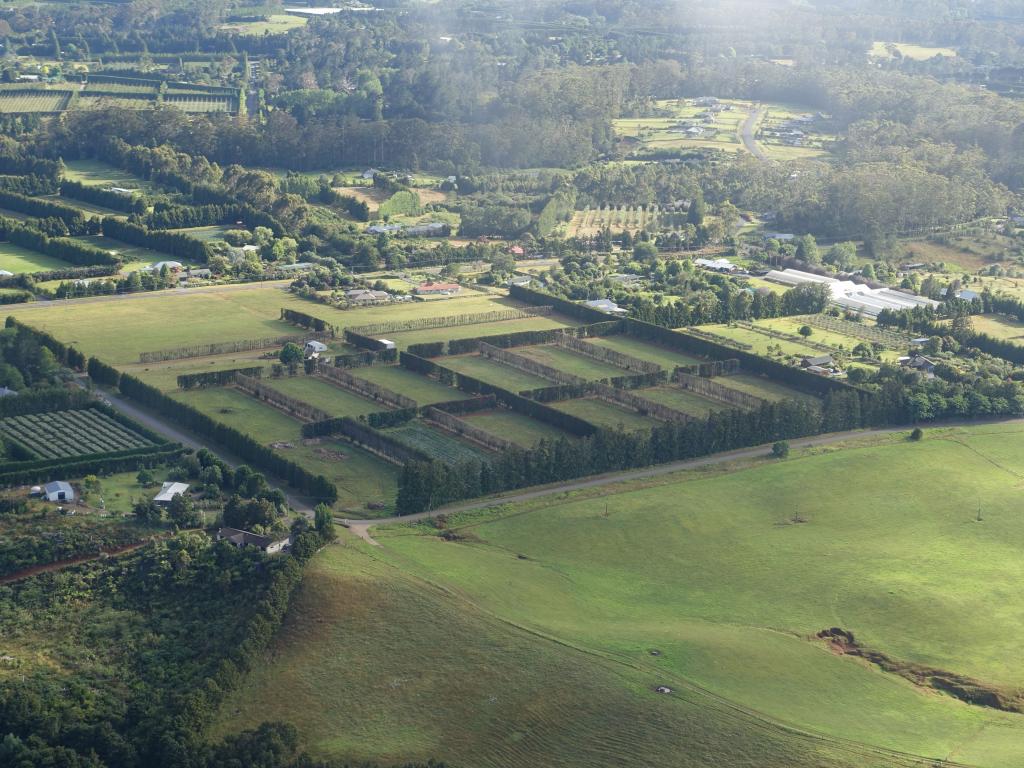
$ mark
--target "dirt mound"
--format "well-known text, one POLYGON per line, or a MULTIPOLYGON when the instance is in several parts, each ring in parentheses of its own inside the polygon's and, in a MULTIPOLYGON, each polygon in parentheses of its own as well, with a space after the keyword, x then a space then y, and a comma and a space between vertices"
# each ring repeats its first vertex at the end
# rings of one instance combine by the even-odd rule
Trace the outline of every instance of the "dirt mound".
POLYGON ((896 660, 880 652, 864 648, 857 643, 852 632, 835 627, 818 631, 816 637, 825 641, 834 653, 862 658, 889 673, 896 674, 919 686, 943 692, 970 704, 1016 713, 1024 713, 1024 696, 1018 691, 1010 695, 992 686, 959 674, 922 665, 896 660))

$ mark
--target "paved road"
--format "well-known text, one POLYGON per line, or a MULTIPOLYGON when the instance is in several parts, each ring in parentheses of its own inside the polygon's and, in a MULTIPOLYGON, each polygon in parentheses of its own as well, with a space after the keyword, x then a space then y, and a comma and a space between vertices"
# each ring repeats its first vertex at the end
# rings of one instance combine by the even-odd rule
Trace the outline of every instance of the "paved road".
MULTIPOLYGON (((423 513, 370 520, 336 519, 370 544, 379 545, 368 532, 371 527, 424 520, 443 514, 452 514, 516 503, 578 490, 603 487, 626 481, 662 476, 680 471, 719 465, 733 461, 763 457, 771 451, 771 445, 767 444, 689 460, 685 460, 641 469, 590 477, 503 496, 451 505, 423 513)), ((805 448, 825 446, 858 437, 880 436, 908 431, 908 427, 903 426, 847 431, 789 441, 791 448, 805 448)), ((929 425, 936 428, 988 423, 1024 423, 1024 419, 993 419, 984 421, 957 420, 929 425)))
MULTIPOLYGON (((119 395, 115 395, 104 389, 101 394, 115 409, 153 431, 194 450, 198 450, 205 447, 212 451, 233 468, 247 462, 220 447, 212 444, 195 435, 167 422, 164 418, 127 400, 119 395)), ((310 517, 314 512, 309 504, 291 494, 282 482, 277 485, 284 492, 290 506, 296 511, 310 517)))
POLYGON ((748 151, 758 159, 764 162, 768 162, 768 157, 757 143, 755 136, 757 126, 764 116, 767 109, 766 107, 760 107, 751 111, 742 126, 740 131, 742 140, 748 151))

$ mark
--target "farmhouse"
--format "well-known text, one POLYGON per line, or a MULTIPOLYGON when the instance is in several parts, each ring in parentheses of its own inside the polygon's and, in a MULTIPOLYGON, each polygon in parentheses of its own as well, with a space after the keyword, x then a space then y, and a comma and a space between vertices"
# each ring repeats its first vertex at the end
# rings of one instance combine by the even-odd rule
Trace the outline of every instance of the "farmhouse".
POLYGON ((169 261, 161 261, 144 268, 144 271, 162 272, 162 270, 166 267, 169 272, 176 272, 181 271, 184 267, 181 262, 168 260, 169 261))
POLYGON ((46 499, 51 502, 70 501, 75 501, 75 494, 71 485, 64 481, 55 481, 46 484, 43 488, 43 492, 46 499))
POLYGON ((440 237, 445 236, 450 233, 449 225, 442 222, 433 222, 429 223, 414 225, 409 227, 405 230, 405 234, 410 236, 429 237, 440 237))
POLYGON ((304 349, 305 359, 318 359, 320 355, 328 350, 327 345, 315 340, 310 340, 305 343, 304 349))
POLYGON ((287 549, 290 545, 290 536, 276 540, 269 537, 238 529, 227 527, 223 527, 217 530, 216 541, 227 541, 237 548, 242 549, 249 547, 254 547, 267 554, 277 554, 287 549))
POLYGON ((825 368, 834 366, 833 358, 829 355, 819 355, 821 356, 805 357, 801 360, 801 366, 806 368, 817 367, 825 368))
POLYGON ((901 367, 907 368, 915 371, 927 378, 934 378, 935 364, 930 358, 917 354, 910 356, 907 356, 899 358, 899 363, 901 367))
POLYGON ((515 286, 526 287, 532 283, 532 277, 528 276, 516 276, 508 279, 505 283, 509 286, 515 286))
POLYGON ((512 255, 520 258, 525 256, 525 250, 522 246, 514 245, 509 248, 508 252, 512 255))
POLYGON ((456 283, 438 283, 429 281, 420 284, 413 291, 418 295, 457 295, 461 290, 461 286, 456 283))
POLYGON ((369 305, 388 302, 392 299, 391 294, 385 291, 370 290, 364 289, 354 289, 346 292, 345 297, 348 302, 359 305, 369 305))
POLYGON ((614 302, 608 299, 600 299, 584 302, 584 306, 617 316, 624 316, 628 314, 628 309, 620 307, 614 302))
POLYGON ((694 259, 694 264, 708 270, 724 273, 730 273, 738 271, 739 267, 728 260, 723 258, 713 260, 701 258, 694 259))
POLYGON ((189 488, 188 484, 177 482, 164 482, 159 493, 154 497, 153 501, 157 504, 162 506, 169 504, 175 496, 184 495, 188 492, 189 488))

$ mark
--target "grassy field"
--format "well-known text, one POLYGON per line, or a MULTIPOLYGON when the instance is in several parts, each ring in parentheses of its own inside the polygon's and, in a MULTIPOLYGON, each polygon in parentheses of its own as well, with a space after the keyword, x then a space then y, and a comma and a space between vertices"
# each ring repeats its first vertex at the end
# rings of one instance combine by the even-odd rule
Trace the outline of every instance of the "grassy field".
POLYGON ((716 400, 710 399, 684 389, 677 385, 667 384, 665 385, 637 390, 635 394, 697 418, 704 418, 713 411, 720 411, 732 408, 716 400))
POLYGON ((726 387, 747 393, 767 400, 800 399, 814 400, 813 396, 807 395, 797 390, 762 376, 744 373, 733 375, 717 377, 713 381, 726 387))
POLYGON ((590 380, 598 380, 627 375, 628 371, 613 365, 552 345, 517 348, 513 352, 564 372, 590 380))
MULTIPOLYGON (((443 314, 473 314, 506 309, 520 305, 503 297, 476 294, 440 304, 413 302, 395 306, 372 307, 343 311, 297 298, 285 290, 287 282, 190 289, 187 293, 168 292, 121 300, 78 300, 72 306, 11 308, 7 313, 52 333, 64 341, 73 342, 88 354, 94 354, 113 364, 136 363, 139 352, 229 340, 294 335, 302 330, 279 320, 280 308, 287 307, 318 317, 338 326, 351 326, 388 321, 411 320, 443 314), (110 334, 110 328, 132 328, 132 334, 110 334)), ((475 335, 487 326, 476 325, 442 330, 448 338, 475 335)))
POLYGON ((230 231, 235 228, 227 225, 212 225, 210 226, 170 230, 181 233, 202 241, 207 242, 218 240, 223 240, 226 232, 230 231))
POLYGON ((553 403, 552 407, 580 418, 602 427, 616 429, 621 428, 627 431, 648 430, 662 423, 653 418, 642 415, 630 409, 594 398, 584 398, 553 403))
MULTIPOLYGON (((395 333, 388 334, 387 338, 396 342, 399 348, 407 348, 410 344, 426 343, 461 338, 471 338, 536 330, 547 330, 574 326, 579 324, 570 319, 556 315, 545 317, 531 317, 522 319, 467 325, 462 326, 395 333)), ((433 315, 461 314, 464 310, 457 305, 447 307, 445 302, 438 302, 433 304, 429 303, 417 304, 411 306, 427 307, 433 305, 433 315)), ((496 311, 502 306, 492 306, 496 311)), ((489 297, 492 303, 496 297, 489 297)))
POLYGON ((459 417, 471 424, 486 431, 526 448, 532 447, 544 439, 551 440, 570 436, 569 434, 551 425, 506 409, 499 409, 469 414, 459 417))
POLYGON ((152 186, 146 181, 128 172, 98 160, 65 160, 64 179, 89 185, 104 187, 114 186, 131 189, 139 189, 152 192, 152 186))
POLYGON ((67 269, 73 266, 67 262, 33 251, 11 243, 0 243, 0 269, 16 274, 30 273, 58 269, 67 269))
MULTIPOLYGON (((767 355, 769 346, 780 347, 784 355, 797 357, 818 355, 822 353, 805 343, 779 339, 745 328, 726 324, 701 326, 700 330, 709 333, 746 344, 751 345, 752 349, 748 350, 756 354, 767 355)), ((763 327, 783 330, 777 318, 767 321, 759 321, 756 326, 766 322, 763 327)), ((817 341, 812 334, 811 341, 817 341)))
POLYGON ((343 441, 326 439, 304 441, 301 436, 301 423, 282 412, 234 389, 215 388, 177 393, 174 397, 189 403, 214 418, 237 429, 256 436, 264 444, 278 443, 290 446, 276 449, 284 456, 317 473, 322 473, 337 485, 340 494, 337 508, 371 516, 386 514, 394 508, 399 468, 343 441), (382 511, 367 511, 368 503, 381 503, 386 506, 382 511))
POLYGON ((794 766, 805 764, 807 749, 823 749, 814 765, 907 765, 907 759, 874 747, 989 768, 1010 768, 1024 761, 1024 722, 1019 715, 968 704, 832 650, 814 634, 833 625, 852 631, 861 646, 887 654, 905 669, 921 664, 972 678, 986 687, 1012 693, 1024 684, 1016 650, 1024 618, 1024 600, 1012 586, 1023 576, 1024 519, 1016 513, 1024 467, 1024 427, 1016 424, 929 432, 921 444, 894 438, 801 454, 781 463, 762 459, 735 470, 694 471, 449 519, 461 540, 446 543, 429 525, 376 530, 379 549, 348 541, 319 555, 272 653, 223 709, 222 730, 274 718, 292 719, 313 753, 354 760, 377 756, 393 761, 434 757, 473 766, 709 765, 794 766), (806 491, 813 486, 842 489, 823 504, 806 491), (938 473, 945 479, 941 493, 919 493, 938 473), (671 686, 671 696, 653 694, 655 685, 671 686))
POLYGON ((162 261, 178 261, 187 266, 196 266, 196 264, 168 254, 147 248, 132 245, 100 235, 93 236, 83 236, 72 238, 77 241, 110 251, 115 251, 123 260, 122 273, 135 271, 162 261))
POLYGON ((974 315, 971 319, 974 329, 979 332, 984 333, 999 339, 1009 341, 1019 346, 1024 346, 1024 324, 1004 316, 994 315, 974 315))
POLYGON ((917 61, 924 61, 939 56, 952 58, 957 56, 956 50, 948 47, 935 47, 906 43, 897 43, 881 41, 875 41, 868 54, 871 58, 893 59, 897 52, 901 58, 907 58, 917 61))
POLYGON ((434 380, 397 366, 374 366, 348 371, 354 376, 410 397, 421 406, 437 403, 468 399, 469 396, 454 388, 442 384, 434 380))
POLYGON ((669 371, 681 366, 693 365, 701 362, 697 357, 693 356, 625 335, 618 335, 585 339, 590 343, 657 364, 669 371))
POLYGON ((729 106, 732 110, 720 112, 713 123, 704 123, 698 116, 705 113, 706 109, 686 100, 671 99, 658 101, 656 105, 657 116, 644 118, 622 118, 614 121, 614 128, 619 137, 634 140, 641 149, 649 151, 672 149, 689 149, 710 148, 733 152, 745 151, 738 130, 753 107, 751 103, 732 100, 721 100, 722 104, 729 106), (683 127, 691 124, 699 124, 704 132, 698 136, 687 134, 683 127))
POLYGON ((377 412, 389 410, 387 406, 344 389, 317 377, 305 376, 286 377, 265 379, 264 383, 288 396, 305 402, 328 413, 333 417, 358 417, 377 412))
POLYGON ((487 383, 515 392, 552 386, 553 382, 543 378, 476 355, 444 357, 441 364, 445 367, 479 379, 487 383))
POLYGON ((387 429, 385 433, 402 443, 415 449, 422 451, 435 458, 448 463, 456 463, 466 461, 485 461, 495 455, 474 443, 454 435, 442 429, 418 420, 413 420, 399 427, 387 429))
POLYGON ((267 34, 281 34, 305 26, 308 20, 304 17, 287 14, 271 14, 265 21, 233 22, 222 24, 218 29, 225 32, 250 36, 261 36, 267 34))

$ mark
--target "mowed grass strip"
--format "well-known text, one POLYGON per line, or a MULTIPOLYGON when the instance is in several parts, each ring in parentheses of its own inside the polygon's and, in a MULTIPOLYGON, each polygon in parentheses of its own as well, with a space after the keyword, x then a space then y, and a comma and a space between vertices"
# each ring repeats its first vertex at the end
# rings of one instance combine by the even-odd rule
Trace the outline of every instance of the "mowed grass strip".
MULTIPOLYGON (((411 344, 426 343, 456 339, 493 336, 528 331, 550 330, 559 328, 574 327, 579 324, 568 318, 556 315, 552 315, 486 323, 480 323, 425 330, 385 334, 380 334, 395 342, 400 348, 405 349, 411 344)), ((433 302, 437 315, 441 316, 458 312, 448 312, 441 310, 446 302, 433 302)), ((490 311, 504 308, 499 306, 490 311)), ((432 306, 428 303, 420 306, 432 306)))
POLYGON ((492 434, 512 442, 524 448, 531 448, 544 439, 552 440, 562 438, 573 438, 569 433, 540 421, 503 408, 459 416, 465 421, 492 434))
POLYGON ((816 400, 817 398, 763 376, 752 374, 741 373, 733 375, 714 377, 712 381, 725 387, 750 394, 767 400, 776 401, 786 399, 809 400, 816 400))
POLYGON ((615 768, 631 765, 695 768, 712 765, 785 766, 789 768, 883 768, 901 764, 855 748, 838 750, 730 713, 708 698, 681 690, 667 697, 651 690, 662 678, 653 670, 641 670, 541 638, 487 615, 456 595, 440 591, 381 560, 378 553, 347 538, 319 553, 310 564, 275 643, 239 689, 230 694, 211 730, 212 739, 273 719, 295 723, 303 745, 315 755, 350 762, 372 761, 390 765, 435 758, 476 768, 532 768, 538 765, 587 768, 615 768))
POLYGON ((622 429, 626 431, 637 431, 648 430, 664 422, 641 414, 625 407, 595 398, 582 398, 549 404, 556 409, 583 419, 597 426, 612 429, 622 429))
POLYGON ((468 543, 451 546, 423 528, 420 537, 395 529, 374 534, 396 564, 469 598, 473 604, 511 623, 654 670, 667 679, 692 681, 762 715, 820 734, 941 759, 953 753, 960 764, 1007 768, 1024 762, 1024 717, 965 703, 833 652, 813 636, 821 629, 838 625, 854 633, 859 643, 901 662, 954 672, 1012 696, 1024 682, 1015 648, 1024 622, 1024 598, 1010 586, 1024 577, 1024 520, 1018 513, 1024 465, 1024 428, 1019 424, 928 432, 922 443, 887 437, 879 444, 803 455, 781 463, 766 459, 745 469, 708 476, 700 472, 581 494, 568 501, 551 498, 509 508, 502 513, 449 521, 468 543), (829 489, 825 499, 813 489, 829 489))

